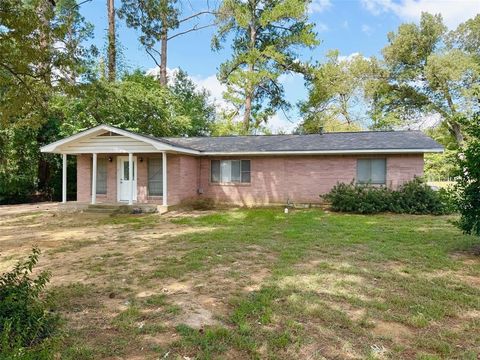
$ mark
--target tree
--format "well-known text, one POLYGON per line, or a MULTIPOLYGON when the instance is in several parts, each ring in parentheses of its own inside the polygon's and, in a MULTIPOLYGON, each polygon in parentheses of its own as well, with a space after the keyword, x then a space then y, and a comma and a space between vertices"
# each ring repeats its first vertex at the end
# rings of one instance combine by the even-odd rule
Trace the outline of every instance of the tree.
MULTIPOLYGON (((79 94, 75 96, 57 95, 52 103, 53 114, 60 127, 59 137, 71 135, 79 131, 101 124, 105 123, 133 131, 156 136, 172 136, 201 135, 208 127, 209 117, 208 110, 205 118, 200 114, 190 114, 188 108, 186 111, 184 101, 187 97, 189 90, 180 95, 158 83, 155 79, 137 71, 125 76, 121 81, 109 82, 101 79, 81 86, 79 94), (205 124, 199 123, 204 118, 205 124)), ((197 109, 203 108, 197 104, 197 109)))
POLYGON ((88 51, 81 45, 91 34, 91 26, 85 22, 79 13, 78 4, 73 0, 58 0, 54 3, 47 0, 36 0, 26 1, 6 0, 0 2, 0 138, 2 159, 0 163, 0 196, 8 201, 21 199, 37 190, 43 190, 48 183, 52 165, 51 159, 39 152, 39 147, 52 140, 51 129, 57 127, 50 117, 50 101, 54 93, 71 94, 75 89, 78 81, 86 72, 89 62, 88 51), (25 163, 31 164, 36 162, 38 166, 25 168, 25 163))
POLYGON ((62 0, 57 1, 54 8, 48 0, 34 0, 26 2, 13 0, 0 1, 0 121, 4 127, 15 125, 20 126, 27 125, 36 128, 40 127, 46 118, 48 100, 51 93, 57 90, 67 92, 71 90, 72 80, 72 74, 80 77, 85 67, 85 50, 80 44, 91 35, 91 28, 78 13, 78 8, 74 1, 62 0), (40 8, 41 16, 37 15, 40 8))
POLYGON ((115 7, 114 0, 107 0, 108 25, 108 77, 109 81, 115 81, 116 77, 116 42, 115 19, 115 7))
POLYGON ((466 21, 466 22, 459 25, 456 30, 450 32, 447 36, 447 43, 450 48, 458 48, 466 52, 475 56, 477 61, 480 62, 480 14, 478 14, 473 18, 466 21))
POLYGON ((160 69, 160 73, 159 80, 162 85, 167 86, 167 54, 168 42, 179 36, 211 26, 211 24, 206 24, 202 25, 196 24, 171 35, 171 31, 179 28, 182 24, 186 24, 202 15, 214 13, 208 9, 200 11, 192 14, 184 18, 180 18, 181 13, 178 7, 178 0, 123 0, 122 5, 119 11, 119 16, 125 19, 127 26, 141 30, 141 35, 139 39, 146 51, 160 69), (160 51, 154 49, 158 42, 160 42, 160 51), (158 55, 160 61, 156 60, 158 55))
MULTIPOLYGON (((374 107, 371 114, 376 127, 389 127, 393 124, 400 123, 416 122, 425 117, 438 117, 445 125, 458 146, 463 143, 463 135, 460 122, 461 118, 471 116, 478 107, 477 95, 479 88, 480 66, 472 54, 459 48, 444 47, 447 37, 446 28, 443 24, 441 16, 423 13, 419 25, 410 23, 400 25, 397 32, 388 33, 389 44, 383 49, 383 56, 385 64, 385 75, 379 79, 371 94, 374 102, 374 107)), ((450 37, 450 44, 454 43, 450 37)), ((462 41, 460 36, 457 41, 462 41)))
POLYGON ((472 121, 468 121, 464 122, 464 128, 469 138, 467 143, 461 154, 459 155, 458 162, 459 167, 456 187, 459 194, 459 209, 461 216, 459 223, 459 227, 466 233, 480 236, 480 142, 480 114, 476 114, 472 121))
POLYGON ((182 107, 180 114, 190 119, 190 127, 186 134, 186 135, 191 136, 208 135, 215 120, 216 116, 215 107, 209 103, 209 98, 210 94, 205 89, 197 90, 196 86, 185 71, 180 69, 175 75, 170 89, 182 107))
POLYGON ((306 101, 300 103, 300 109, 303 116, 303 120, 298 130, 304 133, 315 133, 322 129, 330 131, 347 131, 358 130, 367 125, 368 120, 367 116, 368 102, 365 92, 369 82, 374 80, 380 71, 379 65, 375 59, 368 59, 358 54, 345 60, 339 57, 339 52, 335 50, 328 53, 326 62, 317 64, 312 70, 308 82, 309 93, 306 101))
POLYGON ((306 71, 307 66, 299 61, 296 50, 303 47, 311 48, 319 44, 313 29, 314 25, 307 22, 307 12, 308 0, 224 0, 218 12, 217 21, 219 29, 212 41, 213 48, 217 50, 222 48, 221 44, 226 42, 229 35, 233 35, 232 47, 233 51, 233 58, 221 65, 218 76, 219 80, 228 87, 224 98, 231 102, 236 109, 232 115, 236 117, 243 109, 243 131, 248 134, 252 124, 254 128, 264 122, 279 109, 286 109, 289 105, 284 98, 284 89, 279 79, 281 75, 294 72, 301 73, 306 71))

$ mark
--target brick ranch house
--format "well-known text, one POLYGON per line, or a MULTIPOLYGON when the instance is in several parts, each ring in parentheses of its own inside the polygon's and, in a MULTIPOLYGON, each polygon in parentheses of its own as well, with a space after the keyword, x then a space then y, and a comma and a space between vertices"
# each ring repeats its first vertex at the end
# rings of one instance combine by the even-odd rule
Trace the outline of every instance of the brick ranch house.
POLYGON ((375 131, 295 135, 158 138, 131 132, 107 125, 101 125, 42 147, 41 152, 63 154, 63 202, 66 202, 66 171, 67 155, 77 156, 77 203, 110 203, 174 205, 187 198, 208 197, 220 202, 242 205, 255 205, 297 203, 317 203, 321 201, 319 195, 327 193, 336 183, 343 182, 372 183, 395 188, 414 177, 423 175, 424 153, 443 152, 442 146, 419 131, 375 131))

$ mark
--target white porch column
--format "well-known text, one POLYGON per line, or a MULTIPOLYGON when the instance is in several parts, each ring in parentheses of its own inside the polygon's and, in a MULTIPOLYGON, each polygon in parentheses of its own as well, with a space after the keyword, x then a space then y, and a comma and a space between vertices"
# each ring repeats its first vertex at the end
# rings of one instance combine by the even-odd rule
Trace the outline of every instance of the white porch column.
POLYGON ((96 192, 97 172, 97 154, 93 152, 92 174, 92 182, 91 186, 92 190, 92 196, 91 203, 94 204, 96 203, 96 192))
POLYGON ((163 188, 162 192, 163 196, 162 195, 163 202, 163 206, 167 206, 167 160, 167 156, 166 152, 163 152, 162 155, 162 180, 163 188))
POLYGON ((63 153, 65 154, 62 154, 62 197, 62 203, 66 203, 67 201, 67 154, 63 153))
POLYGON ((133 168, 133 154, 131 153, 128 154, 129 164, 129 188, 129 200, 128 204, 131 205, 133 205, 133 197, 134 187, 133 168))

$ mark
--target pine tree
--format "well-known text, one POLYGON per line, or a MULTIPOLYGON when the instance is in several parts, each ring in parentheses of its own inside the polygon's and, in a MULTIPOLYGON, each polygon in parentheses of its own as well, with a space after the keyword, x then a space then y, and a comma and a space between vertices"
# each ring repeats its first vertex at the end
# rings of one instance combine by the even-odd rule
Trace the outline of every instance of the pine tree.
POLYGON ((221 65, 218 76, 219 80, 227 86, 226 99, 231 102, 236 109, 232 116, 239 115, 243 109, 243 126, 245 134, 251 130, 251 126, 258 127, 278 110, 288 108, 289 104, 284 100, 284 89, 278 78, 282 75, 294 72, 301 73, 305 72, 308 66, 298 60, 298 55, 295 50, 303 47, 312 48, 319 43, 313 30, 314 25, 307 22, 307 7, 311 1, 305 0, 225 0, 218 11, 217 19, 218 31, 212 41, 213 48, 217 50, 222 48, 221 44, 226 42, 228 36, 233 34, 233 58, 221 65))

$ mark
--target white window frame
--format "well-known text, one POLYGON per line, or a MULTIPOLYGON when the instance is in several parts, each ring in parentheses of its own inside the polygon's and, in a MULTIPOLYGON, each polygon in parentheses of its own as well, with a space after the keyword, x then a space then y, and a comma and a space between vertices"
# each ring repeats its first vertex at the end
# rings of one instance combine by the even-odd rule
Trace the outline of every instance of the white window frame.
POLYGON ((251 160, 249 159, 211 159, 210 161, 209 182, 212 184, 228 184, 243 185, 247 185, 251 184, 251 160), (231 162, 233 161, 239 161, 240 163, 240 180, 238 181, 222 181, 223 176, 222 175, 222 162, 229 162, 230 176, 229 178, 231 179, 231 170, 232 166, 231 162), (213 181, 212 178, 212 162, 214 161, 218 161, 220 162, 220 166, 219 168, 220 172, 219 177, 219 181, 213 181), (248 161, 249 163, 249 181, 247 182, 242 182, 242 174, 246 172, 247 171, 242 171, 242 161, 248 161))

